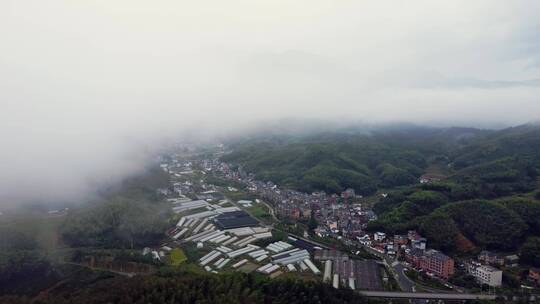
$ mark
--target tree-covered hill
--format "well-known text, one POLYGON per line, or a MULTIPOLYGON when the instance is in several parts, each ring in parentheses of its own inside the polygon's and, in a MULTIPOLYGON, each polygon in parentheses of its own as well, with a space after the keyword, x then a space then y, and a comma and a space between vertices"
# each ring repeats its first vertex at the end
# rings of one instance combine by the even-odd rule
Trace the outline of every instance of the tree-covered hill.
MULTIPOLYGON (((432 246, 448 251, 455 251, 459 249, 458 242, 466 240, 479 248, 506 250, 520 250, 525 257, 535 255, 531 251, 538 253, 536 236, 540 234, 538 219, 540 215, 540 197, 538 176, 540 160, 540 127, 531 125, 527 125, 495 132, 481 136, 461 147, 449 150, 448 158, 452 168, 451 173, 444 181, 421 185, 414 185, 391 192, 387 198, 381 200, 375 207, 379 220, 369 225, 372 230, 383 229, 392 232, 400 232, 410 229, 418 229, 429 238, 432 246), (419 201, 418 196, 428 200, 419 201)), ((539 265, 537 259, 529 258, 529 262, 539 265)))
POLYGON ((304 191, 323 190, 331 193, 338 192, 350 187, 363 194, 372 194, 378 189, 387 189, 400 186, 416 184, 420 176, 428 171, 428 167, 434 164, 444 169, 449 181, 461 186, 468 195, 462 198, 492 198, 532 191, 537 186, 538 172, 540 165, 540 127, 532 124, 496 131, 489 131, 465 128, 426 128, 410 126, 397 126, 365 131, 353 129, 299 136, 277 136, 253 138, 231 144, 233 152, 221 158, 225 161, 240 165, 249 172, 255 173, 257 178, 304 191))
MULTIPOLYGON (((527 242, 537 244, 530 239, 540 235, 540 197, 539 192, 518 192, 514 189, 513 195, 489 199, 479 199, 484 193, 477 191, 474 184, 459 184, 453 181, 442 182, 411 186, 390 192, 388 196, 380 200, 375 206, 375 210, 379 217, 377 221, 370 223, 368 228, 373 231, 381 229, 390 233, 398 233, 405 232, 410 229, 417 229, 429 239, 430 246, 452 252, 460 250, 459 243, 465 240, 471 243, 479 249, 522 250, 523 244, 527 242)), ((534 245, 527 248, 534 248, 534 245)))
POLYGON ((323 190, 331 193, 340 192, 347 188, 353 188, 359 193, 366 195, 373 194, 378 188, 389 188, 416 183, 430 163, 436 161, 446 161, 450 149, 463 146, 473 138, 483 135, 490 132, 473 129, 454 128, 446 129, 425 128, 408 126, 404 129, 396 127, 365 131, 353 129, 295 137, 288 136, 251 139, 231 145, 233 152, 223 157, 223 160, 240 165, 248 171, 256 174, 259 179, 272 181, 276 183, 304 191, 323 190))
POLYGON ((525 125, 496 131, 456 128, 445 129, 398 126, 366 132, 355 130, 298 137, 280 138, 259 138, 232 145, 233 152, 222 159, 243 166, 246 171, 255 173, 258 178, 305 191, 322 190, 329 192, 338 192, 350 187, 363 194, 372 194, 379 188, 389 192, 388 196, 374 206, 380 220, 369 224, 372 230, 383 229, 388 232, 404 232, 408 229, 418 229, 428 236, 432 246, 447 250, 456 250, 456 242, 464 240, 480 248, 512 250, 519 249, 525 241, 529 243, 528 248, 536 248, 534 236, 540 235, 538 219, 540 204, 539 180, 540 158, 540 125, 525 125), (441 181, 424 184, 419 184, 418 178, 429 171, 433 164, 443 168, 445 177, 441 181))
POLYGON ((536 125, 524 125, 516 127, 510 128, 489 134, 458 149, 452 151, 453 164, 455 168, 460 169, 484 163, 492 162, 502 158, 513 157, 517 157, 532 162, 536 167, 540 167, 540 126, 536 125))

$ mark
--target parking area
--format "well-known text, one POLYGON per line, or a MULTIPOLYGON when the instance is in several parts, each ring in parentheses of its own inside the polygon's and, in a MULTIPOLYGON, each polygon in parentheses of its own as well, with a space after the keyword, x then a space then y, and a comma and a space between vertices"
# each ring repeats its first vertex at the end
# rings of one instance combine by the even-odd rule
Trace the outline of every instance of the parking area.
POLYGON ((366 260, 364 261, 355 261, 355 268, 356 288, 363 290, 369 290, 376 291, 383 290, 380 267, 375 261, 371 260, 366 260))
POLYGON ((353 289, 379 291, 383 289, 380 265, 374 260, 353 260, 346 254, 342 252, 334 250, 319 250, 315 252, 315 258, 317 261, 324 262, 326 267, 326 261, 331 261, 329 266, 325 268, 324 280, 328 282, 332 281, 334 287, 342 286, 346 286, 353 289))

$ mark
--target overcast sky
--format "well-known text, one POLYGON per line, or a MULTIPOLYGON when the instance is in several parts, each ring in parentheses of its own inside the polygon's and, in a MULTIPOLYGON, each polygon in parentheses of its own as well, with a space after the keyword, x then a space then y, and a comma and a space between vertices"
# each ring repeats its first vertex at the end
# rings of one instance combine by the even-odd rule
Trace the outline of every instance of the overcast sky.
POLYGON ((24 199, 62 199, 91 189, 94 181, 112 180, 140 170, 145 154, 137 147, 154 145, 166 135, 201 127, 221 131, 251 124, 260 119, 269 120, 290 117, 369 121, 406 121, 430 124, 477 126, 513 125, 540 119, 540 1, 476 0, 435 1, 295 0, 196 1, 168 0, 1 0, 0 6, 0 133, 2 144, 0 151, 0 201, 24 199))

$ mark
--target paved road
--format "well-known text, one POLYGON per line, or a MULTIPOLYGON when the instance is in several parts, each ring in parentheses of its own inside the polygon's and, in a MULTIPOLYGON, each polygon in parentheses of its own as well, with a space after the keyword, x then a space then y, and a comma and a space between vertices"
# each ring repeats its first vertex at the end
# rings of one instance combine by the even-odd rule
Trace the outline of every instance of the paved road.
POLYGON ((404 271, 406 267, 402 264, 393 260, 384 254, 376 251, 371 248, 366 246, 362 246, 366 251, 379 257, 382 258, 384 263, 391 272, 391 273, 401 289, 402 290, 408 292, 415 292, 415 282, 410 279, 405 275, 404 271))
POLYGON ((452 300, 495 300, 497 296, 493 295, 469 294, 447 293, 423 293, 401 292, 395 292, 373 291, 360 291, 361 294, 367 297, 387 298, 404 299, 429 299, 452 300))
POLYGON ((415 282, 410 279, 405 275, 405 271, 406 267, 403 264, 399 263, 393 263, 395 264, 391 267, 394 269, 396 275, 395 278, 397 281, 402 290, 408 292, 415 292, 415 282))
MULTIPOLYGON (((395 278, 398 283, 398 284, 403 291, 408 292, 416 292, 416 283, 412 280, 406 276, 405 271, 406 267, 403 264, 399 263, 395 263, 391 266, 395 274, 395 278)), ((423 299, 414 299, 411 303, 418 304, 427 304, 429 300, 423 299)))
MULTIPOLYGON (((405 275, 404 271, 406 267, 400 263, 396 263, 395 261, 384 254, 376 251, 366 246, 361 246, 366 250, 371 253, 383 259, 383 263, 394 278, 398 284, 401 290, 408 292, 416 292, 416 283, 409 278, 405 275)), ((410 303, 419 304, 427 304, 429 300, 423 299, 413 299, 410 303)))

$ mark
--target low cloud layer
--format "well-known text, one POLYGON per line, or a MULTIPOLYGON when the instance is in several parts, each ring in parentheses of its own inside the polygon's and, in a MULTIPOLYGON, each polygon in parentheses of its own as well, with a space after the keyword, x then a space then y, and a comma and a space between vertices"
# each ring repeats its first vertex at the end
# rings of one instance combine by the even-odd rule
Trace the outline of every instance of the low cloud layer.
POLYGON ((7 202, 74 199, 95 189, 96 184, 105 183, 141 171, 152 149, 167 139, 205 129, 203 134, 222 133, 256 125, 259 120, 269 121, 289 117, 368 122, 407 121, 429 124, 478 126, 513 125, 539 119, 540 109, 540 1, 528 1, 336 1, 308 0, 292 1, 233 1, 51 0, 5 0, 0 2, 0 133, 2 144, 0 151, 0 205, 7 202))

